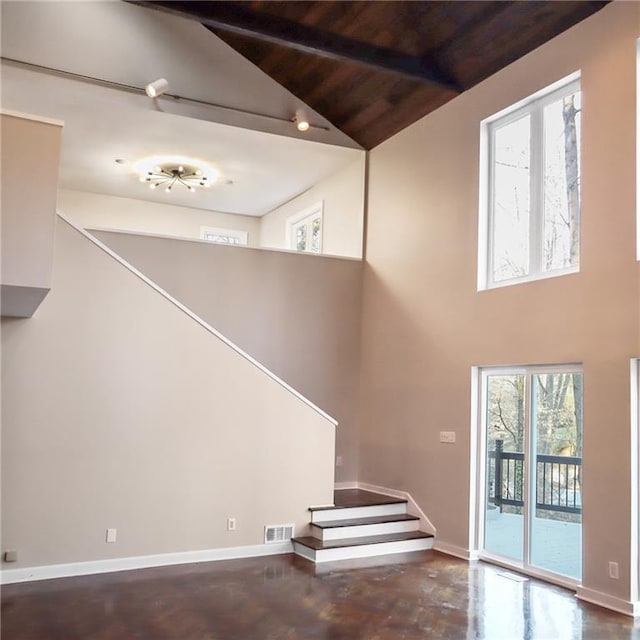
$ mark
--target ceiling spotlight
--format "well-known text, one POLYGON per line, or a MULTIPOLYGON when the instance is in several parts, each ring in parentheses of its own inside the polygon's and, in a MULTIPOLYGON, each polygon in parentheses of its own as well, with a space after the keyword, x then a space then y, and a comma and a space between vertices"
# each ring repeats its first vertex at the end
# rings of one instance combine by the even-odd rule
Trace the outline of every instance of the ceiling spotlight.
POLYGON ((307 131, 310 127, 309 122, 303 109, 297 109, 294 116, 293 121, 296 125, 297 129, 302 132, 307 131))
POLYGON ((168 82, 165 78, 161 78, 157 80, 148 84, 145 89, 147 95, 152 98, 155 98, 162 94, 166 92, 169 86, 168 82))

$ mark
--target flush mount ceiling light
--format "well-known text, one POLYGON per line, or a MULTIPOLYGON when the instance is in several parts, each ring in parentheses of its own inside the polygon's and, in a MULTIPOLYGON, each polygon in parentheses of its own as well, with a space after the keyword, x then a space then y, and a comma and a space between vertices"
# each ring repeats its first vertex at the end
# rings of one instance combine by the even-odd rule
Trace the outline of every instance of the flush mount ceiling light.
POLYGON ((308 131, 310 127, 310 124, 306 115, 305 111, 302 109, 297 109, 294 116, 293 121, 296 125, 297 129, 302 132, 308 131))
POLYGON ((159 79, 146 85, 145 90, 146 94, 151 98, 155 98, 164 93, 168 90, 169 86, 168 81, 164 78, 159 78, 159 79))
POLYGON ((135 169, 139 176, 139 181, 148 184, 150 189, 163 188, 165 192, 169 193, 175 188, 179 189, 183 188, 193 193, 200 188, 208 188, 218 180, 219 172, 208 164, 186 159, 162 159, 152 158, 136 163, 135 169))

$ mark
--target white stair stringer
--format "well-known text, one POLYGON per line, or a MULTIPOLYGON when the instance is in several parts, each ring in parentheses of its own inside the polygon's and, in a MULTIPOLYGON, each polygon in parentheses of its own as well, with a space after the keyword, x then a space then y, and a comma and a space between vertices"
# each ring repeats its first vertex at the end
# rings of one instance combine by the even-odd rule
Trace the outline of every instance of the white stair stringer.
POLYGON ((414 531, 418 531, 420 519, 415 516, 409 516, 405 514, 398 514, 397 519, 385 521, 381 518, 366 518, 351 520, 335 520, 330 523, 311 524, 311 535, 324 541, 375 535, 381 535, 414 531), (362 522, 369 519, 370 523, 362 522), (347 524, 352 522, 358 524, 347 524))
POLYGON ((407 499, 366 492, 361 492, 354 503, 352 499, 336 501, 336 506, 311 508, 310 536, 291 539, 295 553, 315 563, 380 556, 427 550, 433 547, 433 535, 419 530, 420 518, 407 513, 407 499))
MULTIPOLYGON (((344 546, 331 546, 317 549, 304 545, 297 540, 293 539, 294 552, 316 563, 348 559, 365 558, 400 553, 405 553, 430 549, 433 545, 433 537, 428 534, 423 534, 419 537, 409 539, 395 540, 391 539, 373 543, 351 544, 344 546)), ((340 543, 345 541, 339 540, 334 542, 340 543)))
POLYGON ((379 516, 402 514, 406 514, 406 502, 399 502, 391 504, 359 506, 355 507, 339 508, 331 507, 311 510, 311 523, 322 522, 326 520, 341 520, 379 516))

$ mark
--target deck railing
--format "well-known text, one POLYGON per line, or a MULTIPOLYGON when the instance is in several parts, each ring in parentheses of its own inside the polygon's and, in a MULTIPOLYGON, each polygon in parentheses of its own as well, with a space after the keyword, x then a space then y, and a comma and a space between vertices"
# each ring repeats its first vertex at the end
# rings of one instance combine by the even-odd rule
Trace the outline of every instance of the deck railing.
MULTIPOLYGON (((538 454, 536 458, 536 509, 577 514, 581 514, 581 457, 559 456, 543 454, 538 454)), ((523 506, 524 476, 524 453, 503 451, 503 440, 496 440, 494 450, 488 452, 489 501, 502 509, 503 505, 523 506)))

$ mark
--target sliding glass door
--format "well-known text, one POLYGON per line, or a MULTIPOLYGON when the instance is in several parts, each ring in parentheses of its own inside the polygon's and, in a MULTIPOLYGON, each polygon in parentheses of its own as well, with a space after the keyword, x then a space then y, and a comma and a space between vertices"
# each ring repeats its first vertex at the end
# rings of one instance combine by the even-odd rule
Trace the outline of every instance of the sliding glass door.
POLYGON ((534 569, 561 575, 577 581, 581 579, 582 393, 582 373, 578 367, 531 368, 517 369, 487 369, 482 372, 481 445, 479 450, 483 490, 480 512, 481 554, 526 569, 534 569))

